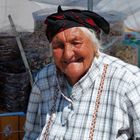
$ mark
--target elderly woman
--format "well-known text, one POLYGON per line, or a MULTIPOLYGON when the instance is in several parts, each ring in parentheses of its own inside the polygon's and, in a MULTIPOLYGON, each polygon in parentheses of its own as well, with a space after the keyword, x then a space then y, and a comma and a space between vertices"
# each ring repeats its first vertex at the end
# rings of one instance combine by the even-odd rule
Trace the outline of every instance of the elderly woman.
POLYGON ((25 128, 25 133, 24 140, 85 140, 117 140, 140 139, 140 77, 140 69, 137 67, 126 63, 116 58, 104 54, 99 51, 100 45, 99 41, 101 30, 108 34, 109 30, 109 24, 104 18, 93 12, 85 10, 82 11, 73 9, 67 10, 63 10, 59 6, 58 12, 48 16, 45 22, 47 25, 46 34, 51 45, 54 59, 54 63, 48 65, 39 72, 37 76, 31 93, 27 112, 27 116, 25 128))

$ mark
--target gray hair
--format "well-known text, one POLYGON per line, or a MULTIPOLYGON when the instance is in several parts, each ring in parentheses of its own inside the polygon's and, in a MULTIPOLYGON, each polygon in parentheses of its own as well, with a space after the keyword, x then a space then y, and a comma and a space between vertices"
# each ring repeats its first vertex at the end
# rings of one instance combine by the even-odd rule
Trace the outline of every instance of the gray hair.
POLYGON ((91 41, 94 43, 97 48, 98 51, 101 47, 101 44, 99 39, 98 39, 94 30, 86 28, 87 27, 77 27, 84 32, 89 38, 90 36, 91 41))

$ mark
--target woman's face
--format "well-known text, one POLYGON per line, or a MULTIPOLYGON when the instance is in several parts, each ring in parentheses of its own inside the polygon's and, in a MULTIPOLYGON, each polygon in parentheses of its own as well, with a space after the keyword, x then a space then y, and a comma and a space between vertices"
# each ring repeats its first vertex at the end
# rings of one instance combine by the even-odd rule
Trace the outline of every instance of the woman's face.
POLYGON ((56 34, 52 41, 52 47, 54 59, 56 65, 66 76, 69 82, 73 85, 87 72, 91 65, 94 57, 95 55, 96 48, 88 35, 86 34, 80 29, 76 27, 72 27, 74 28, 67 29, 61 32, 56 34))

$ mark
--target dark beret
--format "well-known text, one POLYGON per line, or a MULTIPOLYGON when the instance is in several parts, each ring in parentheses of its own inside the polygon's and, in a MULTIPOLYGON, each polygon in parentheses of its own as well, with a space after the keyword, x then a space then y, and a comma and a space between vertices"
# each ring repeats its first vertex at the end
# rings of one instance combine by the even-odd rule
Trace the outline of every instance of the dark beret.
POLYGON ((96 13, 88 10, 80 10, 76 9, 62 10, 60 6, 58 6, 58 10, 57 13, 52 14, 47 17, 45 21, 45 23, 47 26, 46 31, 46 35, 49 41, 50 42, 51 42, 53 37, 58 33, 65 30, 66 29, 74 27, 86 27, 94 30, 97 36, 99 36, 101 31, 101 29, 104 33, 108 34, 110 29, 109 24, 105 19, 96 13))

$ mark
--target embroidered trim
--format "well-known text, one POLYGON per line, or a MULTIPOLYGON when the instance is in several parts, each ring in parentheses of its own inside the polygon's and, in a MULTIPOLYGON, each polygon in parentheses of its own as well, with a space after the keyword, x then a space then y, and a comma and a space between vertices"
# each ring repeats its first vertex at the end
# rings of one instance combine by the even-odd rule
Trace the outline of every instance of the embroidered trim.
POLYGON ((92 121, 90 129, 89 140, 93 140, 94 133, 96 124, 97 115, 100 103, 100 99, 102 94, 104 82, 107 70, 108 64, 105 64, 104 67, 103 72, 101 78, 101 80, 97 95, 96 99, 95 106, 93 114, 92 121))

